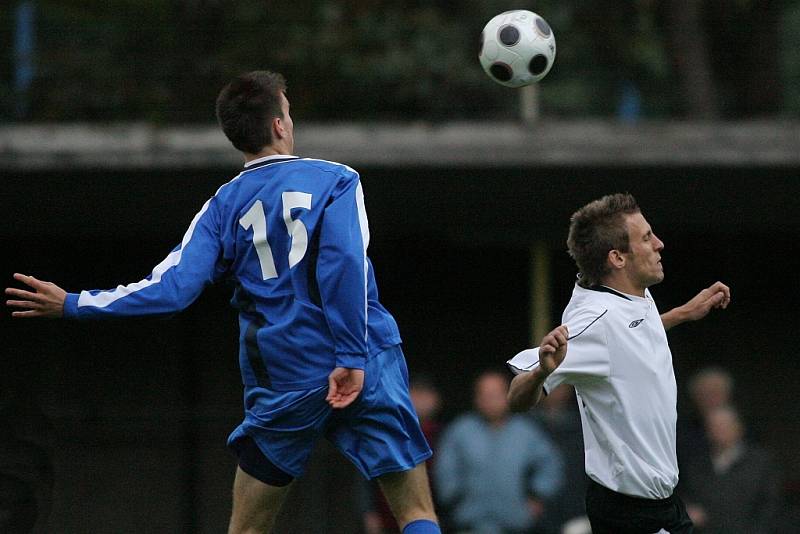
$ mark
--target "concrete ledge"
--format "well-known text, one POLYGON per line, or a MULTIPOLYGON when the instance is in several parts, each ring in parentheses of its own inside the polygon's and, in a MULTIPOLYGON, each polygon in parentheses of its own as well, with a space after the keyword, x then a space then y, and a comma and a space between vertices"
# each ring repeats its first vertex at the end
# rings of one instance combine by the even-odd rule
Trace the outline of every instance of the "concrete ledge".
MULTIPOLYGON (((345 162, 354 166, 453 167, 623 166, 660 165, 685 166, 800 166, 800 122, 734 122, 718 123, 656 122, 631 125, 605 121, 544 121, 533 126, 491 122, 428 124, 390 123, 298 124, 296 131, 297 154, 345 162)), ((159 127, 141 123, 112 125, 76 124, 0 125, 0 170, 27 170, 112 168, 129 169, 209 168, 238 166, 242 160, 215 125, 159 127)))

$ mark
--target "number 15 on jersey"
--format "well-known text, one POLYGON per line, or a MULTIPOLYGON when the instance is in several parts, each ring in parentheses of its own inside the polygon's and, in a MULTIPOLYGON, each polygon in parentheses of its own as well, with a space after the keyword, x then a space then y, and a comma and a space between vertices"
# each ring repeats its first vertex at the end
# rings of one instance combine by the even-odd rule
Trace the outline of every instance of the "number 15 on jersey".
MULTIPOLYGON (((308 244, 308 235, 306 227, 301 219, 291 219, 291 209, 303 209, 310 210, 312 206, 312 195, 308 193, 288 191, 282 194, 282 210, 284 223, 291 241, 291 247, 288 257, 288 265, 290 269, 302 260, 305 255, 308 244)), ((277 278, 278 275, 272 250, 268 241, 268 226, 262 200, 257 200, 238 222, 246 230, 252 228, 253 234, 252 241, 259 259, 263 280, 277 278)))

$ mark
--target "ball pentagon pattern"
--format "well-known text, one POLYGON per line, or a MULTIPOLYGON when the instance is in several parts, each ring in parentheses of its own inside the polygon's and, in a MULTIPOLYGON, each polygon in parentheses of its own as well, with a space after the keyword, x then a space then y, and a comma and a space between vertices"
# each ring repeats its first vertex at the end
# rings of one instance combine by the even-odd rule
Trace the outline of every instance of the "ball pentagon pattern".
POLYGON ((509 87, 520 87, 537 82, 546 76, 552 67, 556 53, 555 37, 551 27, 540 15, 526 10, 514 10, 499 14, 488 22, 481 33, 479 59, 484 70, 490 78, 496 82, 509 87))

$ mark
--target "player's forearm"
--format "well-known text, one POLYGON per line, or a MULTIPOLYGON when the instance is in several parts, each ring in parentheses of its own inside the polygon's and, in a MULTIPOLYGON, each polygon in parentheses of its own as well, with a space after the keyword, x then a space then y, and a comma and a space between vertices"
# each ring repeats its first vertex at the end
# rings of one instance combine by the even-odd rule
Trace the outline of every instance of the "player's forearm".
POLYGON ((68 319, 98 319, 132 317, 158 315, 168 315, 181 311, 197 298, 202 287, 198 290, 182 292, 172 289, 166 291, 160 287, 149 287, 137 290, 129 290, 132 285, 126 286, 121 286, 115 290, 74 293, 68 293, 64 305, 64 317, 68 319))
POLYGON ((660 315, 665 331, 686 321, 685 315, 681 307, 677 307, 660 315))
POLYGON ((337 367, 363 369, 368 348, 367 341, 367 314, 368 304, 366 291, 365 270, 366 259, 362 247, 359 253, 344 249, 321 249, 318 261, 317 276, 320 297, 324 313, 333 339, 337 367))
POLYGON ((535 370, 517 375, 512 381, 509 388, 508 397, 509 405, 511 410, 517 412, 525 411, 536 405, 542 397, 543 393, 543 386, 546 376, 539 368, 535 370))

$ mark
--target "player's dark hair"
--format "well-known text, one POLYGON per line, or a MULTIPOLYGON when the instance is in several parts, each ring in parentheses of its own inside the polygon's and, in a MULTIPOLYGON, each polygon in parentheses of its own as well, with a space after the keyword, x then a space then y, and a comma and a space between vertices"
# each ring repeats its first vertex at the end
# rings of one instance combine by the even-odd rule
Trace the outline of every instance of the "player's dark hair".
POLYGON ((286 88, 286 82, 281 74, 269 71, 253 71, 237 77, 224 87, 219 94, 216 103, 216 117, 223 131, 236 149, 253 155, 272 143, 271 125, 272 119, 278 117, 283 118, 280 95, 286 88))
POLYGON ((574 259, 581 274, 579 284, 586 287, 598 284, 610 271, 607 261, 609 251, 616 250, 623 252, 629 252, 629 238, 624 216, 641 212, 633 195, 619 193, 605 196, 582 207, 572 215, 567 242, 569 254, 574 259))

